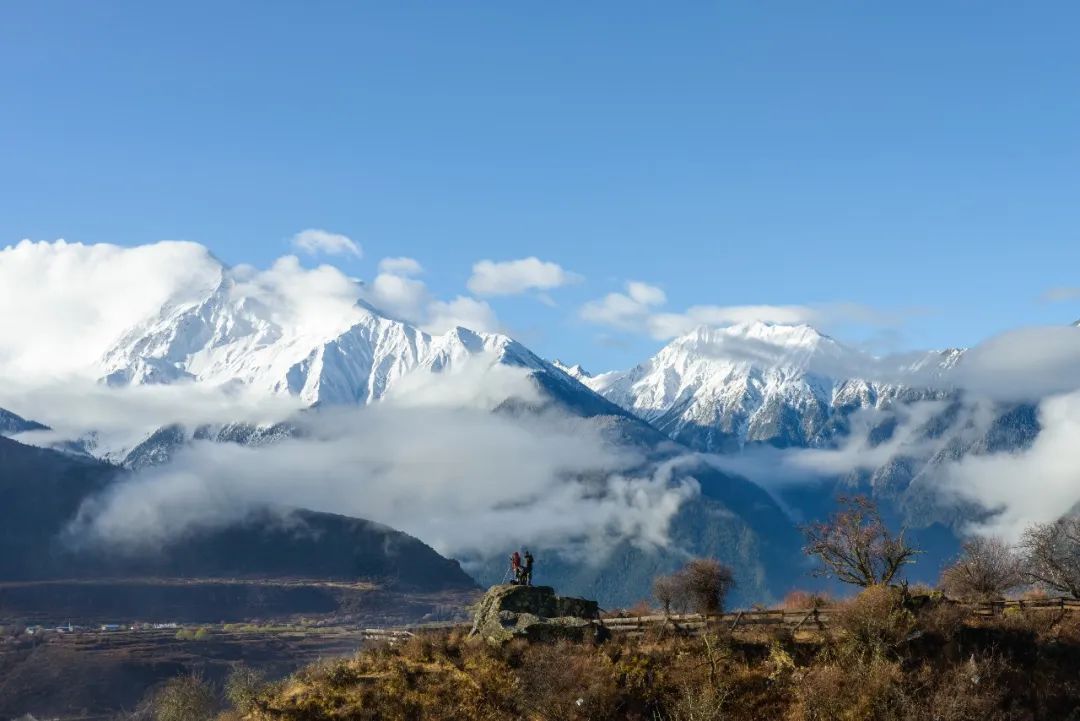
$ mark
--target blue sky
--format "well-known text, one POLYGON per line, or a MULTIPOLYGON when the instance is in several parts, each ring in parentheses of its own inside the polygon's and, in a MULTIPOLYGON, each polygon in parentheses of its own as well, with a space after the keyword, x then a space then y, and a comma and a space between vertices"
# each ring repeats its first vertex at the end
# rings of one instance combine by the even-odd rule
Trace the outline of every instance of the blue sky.
POLYGON ((33 2, 0 7, 0 247, 23 238, 139 244, 166 238, 198 240, 227 262, 266 265, 291 250, 288 239, 304 228, 324 228, 360 242, 365 255, 329 258, 351 274, 370 279, 384 255, 419 259, 432 294, 448 298, 463 293, 474 262, 536 256, 582 276, 583 281, 550 291, 554 307, 529 294, 488 298, 504 326, 538 351, 602 369, 631 365, 661 345, 657 337, 582 320, 581 307, 636 280, 660 286, 668 299, 655 309, 680 313, 690 306, 793 305, 824 308, 821 322, 843 338, 885 347, 965 345, 1015 325, 1068 322, 1080 317, 1080 294, 1054 303, 1038 300, 1048 289, 1080 287, 1080 45, 1076 41, 1080 7, 1070 3, 489 3, 124 3, 33 2))

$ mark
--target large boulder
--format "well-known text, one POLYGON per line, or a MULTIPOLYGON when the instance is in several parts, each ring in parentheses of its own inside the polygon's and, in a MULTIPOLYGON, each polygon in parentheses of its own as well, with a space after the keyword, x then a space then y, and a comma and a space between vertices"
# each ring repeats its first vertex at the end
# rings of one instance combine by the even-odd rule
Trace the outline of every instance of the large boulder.
POLYGON ((524 638, 531 641, 547 641, 566 639, 578 641, 599 640, 605 629, 598 623, 599 611, 597 602, 585 599, 556 596, 552 587, 542 586, 497 585, 489 589, 478 605, 472 630, 470 635, 482 637, 490 643, 499 644, 515 638, 524 638))

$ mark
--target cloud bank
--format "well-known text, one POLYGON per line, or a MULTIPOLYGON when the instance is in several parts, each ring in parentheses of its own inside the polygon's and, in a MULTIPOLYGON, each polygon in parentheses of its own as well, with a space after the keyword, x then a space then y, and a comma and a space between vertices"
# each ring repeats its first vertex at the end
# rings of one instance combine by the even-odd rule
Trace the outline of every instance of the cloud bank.
POLYGON ((645 546, 666 544, 668 523, 681 505, 699 491, 693 480, 674 480, 671 465, 644 472, 638 451, 610 443, 592 421, 554 412, 510 416, 489 411, 507 392, 525 400, 538 398, 536 388, 523 369, 501 368, 494 376, 469 370, 447 375, 422 374, 374 406, 357 409, 329 409, 303 416, 303 437, 256 449, 230 444, 198 443, 178 455, 170 465, 141 472, 86 504, 71 530, 82 540, 142 548, 241 520, 257 509, 299 507, 372 519, 412 533, 444 553, 460 557, 481 556, 496 548, 523 543, 601 555, 614 544, 627 539, 645 546))
POLYGON ((193 243, 168 241, 130 248, 104 244, 86 245, 59 240, 53 243, 24 241, 0 250, 0 314, 3 318, 3 330, 0 334, 0 375, 20 379, 63 376, 89 369, 126 330, 145 320, 163 305, 194 302, 212 291, 222 280, 221 265, 204 246, 193 243))

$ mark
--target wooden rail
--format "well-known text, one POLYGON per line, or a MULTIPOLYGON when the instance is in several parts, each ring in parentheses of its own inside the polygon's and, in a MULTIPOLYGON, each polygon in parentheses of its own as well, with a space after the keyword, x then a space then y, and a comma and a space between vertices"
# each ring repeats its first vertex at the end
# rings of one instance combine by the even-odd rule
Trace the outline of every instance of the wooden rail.
POLYGON ((379 628, 366 628, 361 631, 361 637, 365 640, 387 642, 391 644, 398 643, 414 636, 413 632, 403 629, 379 628))
POLYGON ((601 623, 613 633, 635 635, 650 629, 668 628, 677 633, 698 635, 708 626, 732 630, 758 627, 802 629, 825 629, 829 619, 829 609, 773 610, 746 610, 706 617, 699 614, 656 615, 633 617, 613 617, 601 619, 601 623))
MULTIPOLYGON (((699 614, 684 614, 611 617, 602 619, 601 623, 615 634, 639 635, 649 629, 668 628, 677 633, 698 635, 709 625, 730 630, 754 628, 788 628, 792 630, 822 630, 827 628, 834 608, 822 607, 818 608, 789 610, 781 609, 761 609, 745 610, 706 617, 699 614)), ((1017 600, 964 604, 975 616, 986 617, 999 616, 1012 609, 1023 611, 1043 611, 1080 612, 1080 600, 1060 599, 1017 600)))
MULTIPOLYGON (((639 616, 608 616, 598 621, 614 634, 633 636, 641 635, 652 629, 669 629, 674 633, 685 635, 700 635, 707 626, 731 630, 758 628, 787 628, 793 631, 826 630, 835 607, 824 606, 817 608, 789 609, 747 609, 706 617, 699 614, 658 614, 639 616)), ((1024 611, 1056 611, 1068 613, 1080 612, 1080 600, 1055 598, 1051 599, 1001 601, 978 603, 956 603, 968 608, 975 615, 981 617, 999 616, 1013 609, 1024 611)), ((394 643, 402 641, 418 633, 456 628, 470 628, 469 623, 444 622, 424 624, 395 629, 363 629, 364 639, 394 643)))

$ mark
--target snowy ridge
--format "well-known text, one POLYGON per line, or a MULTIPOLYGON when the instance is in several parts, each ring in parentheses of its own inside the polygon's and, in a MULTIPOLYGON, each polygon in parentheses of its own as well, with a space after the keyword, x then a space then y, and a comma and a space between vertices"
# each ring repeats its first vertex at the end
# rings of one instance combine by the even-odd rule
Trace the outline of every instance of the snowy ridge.
POLYGON ((581 381, 585 379, 592 378, 592 375, 583 368, 580 364, 568 365, 557 359, 555 359, 550 362, 554 367, 575 379, 581 381))
POLYGON ((844 416, 857 408, 881 406, 896 398, 935 397, 941 392, 929 390, 926 384, 946 373, 961 357, 962 351, 929 352, 896 359, 878 359, 842 344, 807 325, 787 325, 756 322, 719 328, 701 327, 672 341, 651 359, 629 370, 581 378, 582 382, 606 398, 650 422, 670 437, 702 450, 719 451, 734 450, 748 443, 761 442, 782 446, 820 445, 845 429, 844 416))
POLYGON ((360 301, 338 317, 319 318, 318 325, 292 322, 256 297, 249 295, 232 279, 224 276, 199 300, 165 305, 155 317, 131 329, 103 356, 98 375, 109 385, 131 385, 195 381, 223 387, 239 384, 272 394, 293 396, 307 404, 366 404, 376 401, 405 376, 418 369, 440 371, 484 353, 498 362, 543 371, 557 372, 517 342, 504 335, 477 333, 460 327, 435 337, 403 322, 386 317, 360 301))

